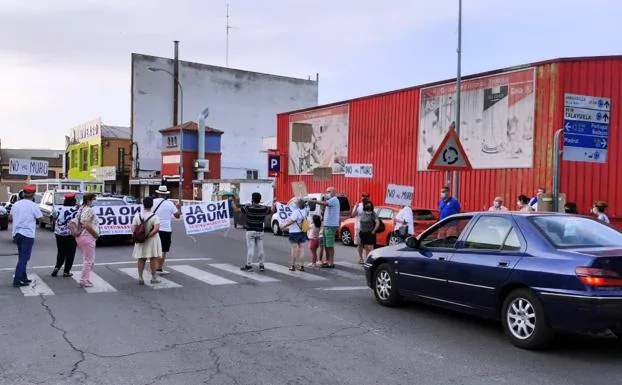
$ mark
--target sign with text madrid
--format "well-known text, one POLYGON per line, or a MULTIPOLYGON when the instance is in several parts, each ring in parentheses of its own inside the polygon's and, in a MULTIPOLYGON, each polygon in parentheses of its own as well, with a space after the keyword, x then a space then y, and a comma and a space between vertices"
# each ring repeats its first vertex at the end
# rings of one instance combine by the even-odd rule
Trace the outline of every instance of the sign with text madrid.
POLYGON ((605 163, 607 158, 609 125, 611 112, 611 99, 607 98, 572 94, 566 93, 564 107, 564 140, 563 159, 567 161, 574 161, 598 163, 605 163))

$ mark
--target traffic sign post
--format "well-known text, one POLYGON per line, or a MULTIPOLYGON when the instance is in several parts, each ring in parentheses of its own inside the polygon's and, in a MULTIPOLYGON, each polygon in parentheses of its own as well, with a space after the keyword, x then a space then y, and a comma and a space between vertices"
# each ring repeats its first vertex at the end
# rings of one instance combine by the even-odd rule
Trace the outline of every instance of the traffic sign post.
POLYGON ((465 170, 472 170, 472 167, 465 151, 460 142, 459 137, 455 129, 451 128, 450 129, 434 154, 428 166, 428 169, 433 170, 452 170, 456 171, 465 170))
POLYGON ((565 93, 563 137, 564 136, 563 160, 568 161, 590 162, 595 163, 605 163, 607 158, 609 125, 611 108, 611 100, 607 98, 572 94, 565 93))

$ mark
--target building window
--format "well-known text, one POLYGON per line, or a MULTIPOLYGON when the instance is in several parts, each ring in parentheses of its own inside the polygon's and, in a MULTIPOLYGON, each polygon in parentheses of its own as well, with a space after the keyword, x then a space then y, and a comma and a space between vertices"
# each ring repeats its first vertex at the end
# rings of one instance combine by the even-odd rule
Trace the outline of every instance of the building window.
POLYGON ((78 166, 78 151, 74 149, 74 150, 71 151, 71 159, 70 168, 77 168, 78 166))
POLYGON ((90 149, 90 164, 91 166, 95 166, 99 165, 99 146, 97 145, 92 145, 90 149))
POLYGON ((118 150, 117 170, 117 172, 122 173, 125 171, 125 148, 121 147, 118 150))
POLYGON ((166 146, 169 147, 177 147, 177 136, 169 136, 166 138, 167 140, 166 146))
POLYGON ((80 152, 81 168, 80 166, 81 171, 88 171, 88 153, 89 155, 88 147, 83 147, 85 148, 80 148, 80 152))
POLYGON ((256 170, 247 170, 246 172, 247 174, 247 178, 245 179, 253 180, 257 180, 258 178, 258 171, 256 170))

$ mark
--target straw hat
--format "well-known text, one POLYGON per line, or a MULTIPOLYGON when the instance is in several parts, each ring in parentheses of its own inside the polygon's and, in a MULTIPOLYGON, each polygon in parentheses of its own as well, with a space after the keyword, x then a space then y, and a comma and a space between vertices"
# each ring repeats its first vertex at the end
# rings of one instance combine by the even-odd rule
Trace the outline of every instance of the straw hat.
POLYGON ((171 193, 168 190, 167 186, 163 185, 162 185, 158 187, 159 188, 155 191, 156 193, 157 194, 168 195, 171 193))

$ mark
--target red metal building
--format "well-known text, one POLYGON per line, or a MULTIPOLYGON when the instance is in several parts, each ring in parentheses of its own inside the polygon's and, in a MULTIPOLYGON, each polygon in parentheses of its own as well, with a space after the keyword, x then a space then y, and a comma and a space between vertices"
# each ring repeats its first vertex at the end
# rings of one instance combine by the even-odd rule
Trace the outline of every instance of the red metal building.
MULTIPOLYGON (((469 155, 471 162, 480 164, 472 171, 460 172, 460 200, 464 210, 480 210, 490 206, 494 197, 501 194, 510 209, 514 209, 518 194, 532 196, 539 186, 552 190, 553 172, 553 140, 555 131, 562 127, 564 116, 564 94, 568 93, 610 98, 612 107, 609 125, 609 142, 606 164, 561 161, 560 192, 565 193, 569 202, 576 202, 580 212, 586 213, 595 200, 606 200, 610 207, 608 214, 613 218, 622 215, 622 189, 616 187, 622 184, 621 152, 622 136, 620 131, 622 84, 622 56, 557 59, 463 77, 463 95, 481 86, 485 109, 506 95, 505 115, 500 118, 485 116, 495 113, 491 107, 482 116, 472 119, 478 123, 471 135, 481 141, 482 150, 469 155), (498 139, 481 131, 502 132, 507 129, 505 144, 497 145, 498 139), (509 155, 499 162, 485 152, 499 152, 501 147, 509 155), (521 138, 511 133, 517 125, 532 126, 531 132, 525 129, 521 138), (519 86, 502 88, 513 80, 519 86), (494 122, 483 128, 482 121, 494 122), (529 144, 515 149, 516 143, 529 144), (513 162, 521 159, 523 163, 512 166, 513 162), (534 78, 529 79, 529 70, 534 78)), ((431 155, 421 153, 427 147, 423 141, 431 135, 429 129, 420 130, 420 126, 433 127, 441 120, 444 106, 436 106, 433 114, 428 114, 428 104, 435 96, 451 104, 452 84, 455 79, 363 97, 320 107, 278 115, 277 146, 282 155, 281 170, 276 182, 276 197, 284 201, 292 196, 291 181, 305 181, 308 192, 319 192, 331 185, 355 200, 362 191, 369 191, 374 202, 383 203, 387 184, 415 185, 414 206, 435 208, 444 177, 443 171, 426 171, 422 159, 431 155), (309 173, 314 164, 322 164, 324 155, 335 165, 340 162, 373 164, 374 179, 353 179, 334 173, 331 181, 317 182, 309 173), (292 122, 312 122, 315 137, 313 143, 290 143, 292 122), (338 134, 322 137, 322 133, 334 126, 338 134), (314 143, 317 138, 326 141, 320 144, 314 143), (422 101, 426 111, 420 112, 422 101)), ((469 129, 463 121, 461 131, 463 145, 469 129)), ((470 102, 478 103, 475 95, 470 102)), ((463 106, 462 121, 466 117, 463 106)))

